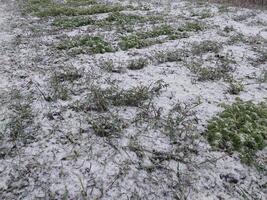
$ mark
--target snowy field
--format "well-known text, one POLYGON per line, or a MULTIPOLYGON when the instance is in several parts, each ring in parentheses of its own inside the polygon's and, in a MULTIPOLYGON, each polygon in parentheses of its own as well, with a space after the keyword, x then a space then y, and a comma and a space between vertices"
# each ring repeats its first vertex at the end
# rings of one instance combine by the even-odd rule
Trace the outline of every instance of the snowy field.
POLYGON ((267 100, 267 11, 259 8, 249 9, 220 4, 215 4, 178 0, 115 0, 105 1, 83 0, 42 0, 0 0, 0 155, 0 199, 5 200, 21 199, 30 200, 40 199, 141 200, 170 200, 174 199, 189 200, 212 200, 249 199, 265 200, 267 196, 267 146, 254 155, 253 159, 257 165, 242 162, 239 153, 211 147, 207 139, 207 123, 222 110, 221 103, 232 104, 238 98, 256 103, 263 102, 267 100))

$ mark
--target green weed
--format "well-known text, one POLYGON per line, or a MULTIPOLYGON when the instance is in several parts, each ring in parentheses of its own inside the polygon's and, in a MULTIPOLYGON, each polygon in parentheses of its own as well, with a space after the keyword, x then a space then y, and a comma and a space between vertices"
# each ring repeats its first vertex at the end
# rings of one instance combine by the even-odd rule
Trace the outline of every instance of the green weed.
POLYGON ((234 81, 230 81, 230 85, 228 90, 230 94, 237 95, 242 91, 244 90, 244 86, 242 82, 241 81, 237 81, 233 80, 234 81))
POLYGON ((217 42, 212 41, 208 40, 204 41, 203 41, 198 44, 194 44, 192 48, 192 53, 195 55, 199 55, 207 53, 218 53, 219 51, 222 47, 222 45, 217 42))
POLYGON ((243 162, 249 163, 253 162, 253 158, 257 150, 261 150, 266 146, 267 132, 267 107, 266 103, 255 104, 249 101, 245 102, 238 99, 236 102, 231 105, 223 105, 225 110, 209 121, 207 129, 207 136, 208 140, 213 147, 223 149, 229 152, 235 151, 239 153, 243 162))
POLYGON ((137 60, 132 60, 127 67, 128 69, 133 70, 138 70, 142 69, 148 65, 148 63, 147 59, 141 58, 137 60))
POLYGON ((154 57, 155 57, 155 58, 159 63, 172 62, 179 62, 185 60, 183 59, 189 56, 188 52, 182 49, 176 49, 178 50, 157 52, 154 57))
POLYGON ((91 53, 95 54, 100 53, 111 52, 114 50, 113 49, 109 43, 105 41, 100 37, 94 36, 96 37, 86 36, 80 36, 82 37, 77 37, 68 39, 63 41, 59 44, 58 44, 57 48, 61 50, 71 50, 75 48, 79 48, 73 51, 74 54, 85 53, 91 53))
POLYGON ((146 47, 157 43, 161 43, 164 41, 162 40, 151 40, 152 38, 156 38, 163 35, 168 36, 169 39, 176 39, 180 37, 181 36, 179 31, 177 31, 170 26, 168 25, 161 25, 163 26, 156 27, 149 31, 143 32, 137 32, 127 36, 122 37, 121 41, 119 43, 120 48, 123 50, 131 49, 132 48, 141 48, 146 47))
POLYGON ((122 119, 121 119, 116 115, 102 115, 89 121, 95 134, 100 137, 118 137, 120 133, 126 126, 122 119))
POLYGON ((63 28, 80 27, 80 26, 91 25, 95 24, 95 21, 91 18, 89 17, 79 16, 77 17, 69 18, 65 18, 59 17, 61 18, 57 18, 53 21, 53 25, 56 26, 63 28))
POLYGON ((198 22, 186 22, 182 27, 178 28, 178 31, 185 32, 195 32, 202 31, 206 28, 205 27, 202 23, 198 22))
POLYGON ((123 106, 138 107, 142 106, 145 102, 159 95, 161 90, 167 86, 164 82, 160 81, 157 81, 157 82, 150 86, 144 86, 142 85, 131 88, 126 90, 120 89, 116 86, 104 89, 99 88, 101 87, 96 86, 92 86, 88 95, 86 101, 82 106, 84 110, 91 110, 101 112, 108 111, 109 106, 123 106))
POLYGON ((10 116, 8 118, 8 122, 6 125, 6 133, 4 133, 12 139, 10 140, 21 142, 24 144, 29 142, 35 139, 33 132, 34 132, 33 128, 34 120, 34 115, 32 112, 30 99, 23 97, 19 91, 17 90, 13 90, 11 94, 11 102, 8 108, 11 112, 10 116))
POLYGON ((40 17, 46 17, 53 16, 51 17, 62 16, 71 16, 88 15, 92 15, 102 13, 114 12, 123 10, 124 8, 123 6, 117 5, 116 5, 96 4, 89 7, 72 7, 67 5, 61 4, 56 5, 52 3, 53 4, 47 4, 43 7, 35 7, 35 9, 33 10, 36 15, 40 17))

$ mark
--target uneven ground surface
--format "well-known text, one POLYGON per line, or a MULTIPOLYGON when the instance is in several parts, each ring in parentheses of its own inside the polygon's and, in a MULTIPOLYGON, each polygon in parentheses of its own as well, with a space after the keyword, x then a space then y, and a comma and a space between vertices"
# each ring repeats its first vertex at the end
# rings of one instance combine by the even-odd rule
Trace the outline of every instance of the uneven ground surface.
MULTIPOLYGON (((267 12, 263 10, 253 10, 222 6, 215 4, 202 4, 176 0, 168 1, 149 0, 145 1, 108 1, 110 6, 117 3, 125 7, 114 13, 107 12, 82 16, 86 19, 82 24, 72 23, 73 16, 52 17, 48 16, 40 17, 28 12, 20 13, 25 7, 25 1, 0 0, 0 99, 1 103, 0 132, 0 199, 204 199, 266 199, 267 191, 266 167, 267 163, 266 148, 258 153, 255 158, 261 167, 247 165, 241 162, 238 155, 212 149, 206 139, 205 132, 208 120, 222 110, 220 103, 232 104, 237 97, 255 102, 266 101, 267 93, 267 12), (79 36, 101 37, 106 43, 95 38, 77 42, 79 36), (108 16, 110 21, 104 23, 108 16), (132 36, 128 40, 124 36, 132 36)), ((79 8, 90 7, 86 4, 74 5, 79 8)), ((57 1, 58 5, 65 1, 57 1)))

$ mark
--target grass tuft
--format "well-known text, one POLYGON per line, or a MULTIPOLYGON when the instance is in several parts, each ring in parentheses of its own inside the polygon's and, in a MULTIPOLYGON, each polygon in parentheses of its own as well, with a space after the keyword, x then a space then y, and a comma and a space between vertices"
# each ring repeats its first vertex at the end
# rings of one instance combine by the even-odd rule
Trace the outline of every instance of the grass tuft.
POLYGON ((142 69, 148 65, 148 63, 147 59, 141 58, 137 59, 139 60, 132 60, 127 67, 128 69, 133 70, 138 70, 142 69))
POLYGON ((195 44, 192 48, 192 53, 195 55, 199 55, 207 53, 218 53, 222 47, 222 45, 217 42, 212 41, 208 40, 205 40, 198 44, 195 44))
POLYGON ((116 115, 101 115, 96 118, 89 121, 95 134, 100 137, 118 137, 120 133, 126 126, 126 124, 116 115))

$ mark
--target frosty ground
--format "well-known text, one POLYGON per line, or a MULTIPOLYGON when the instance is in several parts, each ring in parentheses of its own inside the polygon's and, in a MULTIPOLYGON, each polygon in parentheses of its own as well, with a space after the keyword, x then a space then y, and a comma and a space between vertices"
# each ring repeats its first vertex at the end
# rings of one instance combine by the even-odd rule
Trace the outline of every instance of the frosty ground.
POLYGON ((266 199, 267 191, 267 182, 266 171, 267 161, 266 148, 258 152, 255 159, 262 167, 242 163, 237 152, 231 153, 212 148, 207 141, 205 134, 208 121, 222 110, 221 103, 231 104, 239 98, 245 101, 251 100, 256 103, 267 100, 267 10, 239 8, 226 5, 201 3, 180 0, 162 1, 153 0, 139 1, 97 1, 107 7, 94 7, 97 2, 86 0, 70 1, 55 1, 54 9, 46 10, 46 1, 39 5, 38 0, 20 1, 0 0, 0 99, 1 103, 0 138, 0 199, 127 199, 266 199), (69 10, 59 9, 67 4, 69 10))

